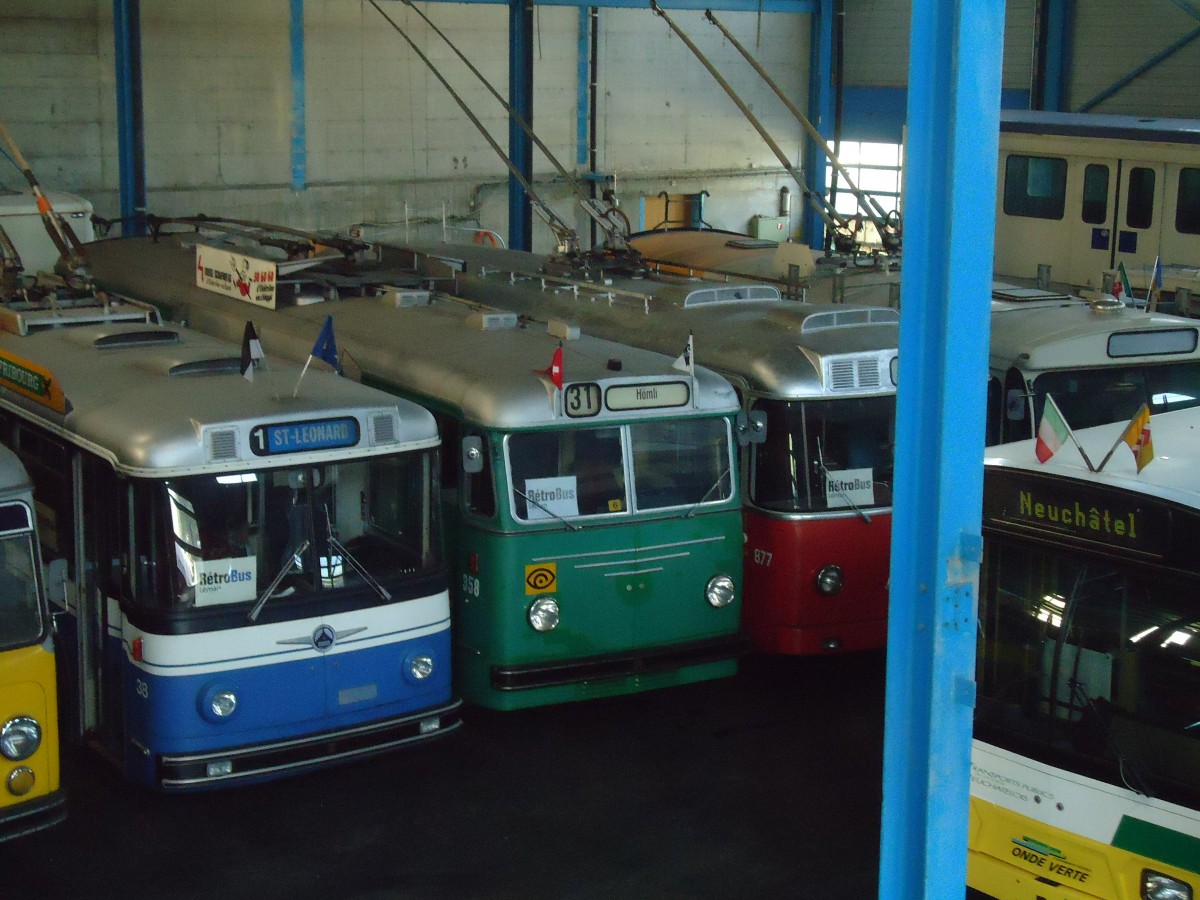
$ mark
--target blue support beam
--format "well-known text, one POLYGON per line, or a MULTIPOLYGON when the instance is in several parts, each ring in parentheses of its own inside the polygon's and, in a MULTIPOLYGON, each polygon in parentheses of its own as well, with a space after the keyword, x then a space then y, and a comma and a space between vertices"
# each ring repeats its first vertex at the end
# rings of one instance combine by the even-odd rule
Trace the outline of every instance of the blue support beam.
POLYGON ((981 555, 982 465, 1005 0, 915 0, 912 4, 905 226, 895 483, 888 635, 882 824, 879 890, 880 898, 962 898, 965 884, 979 566, 981 555))
POLYGON ((146 194, 140 22, 140 0, 114 0, 113 12, 114 24, 115 82, 119 160, 119 205, 123 234, 142 234, 147 201, 146 194))
MULTIPOLYGON (((810 38, 808 118, 831 147, 834 143, 834 102, 832 86, 834 10, 832 0, 817 0, 810 17, 810 38)), ((825 193, 828 162, 823 152, 811 138, 806 138, 804 144, 805 159, 803 169, 808 187, 815 192, 825 193)), ((802 231, 806 243, 816 250, 823 250, 825 240, 824 223, 810 204, 800 200, 803 212, 802 231)))
POLYGON ((1130 83, 1200 37, 1200 26, 1182 37, 1165 49, 1154 55, 1081 105, 1076 111, 1087 112, 1118 92, 1130 83))
MULTIPOLYGON (((533 0, 509 0, 509 106, 534 129, 533 102, 533 0)), ((509 244, 510 248, 528 251, 532 250, 532 231, 531 204, 519 180, 510 174, 509 179, 509 244)), ((532 183, 532 140, 513 118, 509 120, 509 157, 528 183, 532 183)))
POLYGON ((306 189, 307 175, 306 136, 306 68, 305 57, 304 0, 290 0, 289 42, 290 46, 290 67, 292 94, 291 180, 292 191, 302 191, 306 189))
POLYGON ((1067 97, 1067 74, 1070 70, 1072 45, 1072 30, 1070 26, 1073 14, 1074 0, 1042 0, 1038 12, 1037 44, 1035 48, 1035 82, 1031 104, 1032 108, 1053 111, 1062 111, 1066 109, 1067 97))

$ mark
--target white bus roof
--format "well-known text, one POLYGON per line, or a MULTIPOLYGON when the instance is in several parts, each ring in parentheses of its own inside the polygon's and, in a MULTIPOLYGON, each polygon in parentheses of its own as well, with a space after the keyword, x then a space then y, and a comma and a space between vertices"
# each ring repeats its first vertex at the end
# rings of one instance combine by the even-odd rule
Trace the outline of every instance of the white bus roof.
POLYGON ((271 357, 251 382, 240 374, 241 345, 218 340, 189 329, 122 323, 46 329, 24 337, 0 331, 0 402, 111 461, 116 468, 131 475, 162 477, 189 473, 276 467, 437 446, 436 424, 427 410, 325 371, 308 371, 295 398, 291 397, 301 369, 271 357), (351 444, 343 434, 333 437, 334 449, 319 449, 325 436, 314 431, 296 432, 301 451, 255 455, 250 442, 257 429, 315 426, 322 423, 357 431, 351 444))
MULTIPOLYGON (((1132 452, 1122 442, 1101 472, 1090 472, 1076 446, 1068 440, 1045 464, 1039 463, 1035 454, 1036 440, 1032 439, 989 447, 985 451, 985 467, 1016 469, 1056 476, 1145 494, 1200 509, 1200 481, 1197 476, 1200 459, 1200 408, 1191 408, 1156 415, 1151 418, 1150 429, 1155 456, 1138 474, 1132 452)), ((1083 447, 1094 465, 1098 465, 1128 427, 1129 422, 1119 422, 1074 431, 1075 437, 1083 447)))

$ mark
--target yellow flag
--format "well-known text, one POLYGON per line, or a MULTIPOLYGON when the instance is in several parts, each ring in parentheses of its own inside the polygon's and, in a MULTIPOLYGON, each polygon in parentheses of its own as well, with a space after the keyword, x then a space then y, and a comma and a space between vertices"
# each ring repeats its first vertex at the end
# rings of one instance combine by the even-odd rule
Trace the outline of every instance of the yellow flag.
POLYGON ((1143 404, 1130 422, 1122 437, 1123 441, 1130 447, 1134 455, 1138 473, 1155 458, 1150 429, 1150 413, 1147 405, 1143 404))

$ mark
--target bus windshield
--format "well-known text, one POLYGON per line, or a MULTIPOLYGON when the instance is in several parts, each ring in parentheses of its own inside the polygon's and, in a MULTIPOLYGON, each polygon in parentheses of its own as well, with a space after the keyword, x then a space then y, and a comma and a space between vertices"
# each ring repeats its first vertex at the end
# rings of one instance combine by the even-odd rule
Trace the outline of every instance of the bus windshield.
POLYGON ((1072 429, 1130 420, 1143 403, 1148 404, 1152 415, 1200 405, 1200 363, 1189 361, 1174 364, 1050 372, 1038 375, 1033 383, 1036 416, 1035 421, 1040 421, 1046 394, 1050 393, 1072 429))
POLYGON ((513 434, 508 439, 509 471, 514 492, 513 507, 515 518, 527 521, 594 516, 685 507, 728 500, 733 492, 729 423, 725 418, 683 418, 642 422, 624 426, 561 429, 513 434), (632 474, 632 486, 626 483, 626 459, 632 474))
MULTIPOLYGON (((423 451, 337 464, 176 478, 166 482, 155 505, 166 512, 153 517, 162 523, 163 540, 169 547, 173 603, 199 607, 254 600, 283 571, 275 596, 335 590, 361 581, 355 562, 377 583, 428 570, 440 564, 440 548, 430 487, 435 457, 423 451)), ((142 598, 154 604, 159 598, 142 598)))
POLYGON ((35 550, 31 532, 0 537, 0 650, 32 644, 39 640, 43 632, 43 611, 38 591, 35 550))
POLYGON ((1200 599, 1192 585, 1176 583, 1139 566, 1045 550, 1021 541, 988 543, 981 589, 981 644, 978 660, 980 696, 976 719, 977 736, 1116 785, 1177 802, 1200 800, 1200 599))
POLYGON ((782 512, 810 512, 888 506, 892 501, 893 451, 895 424, 895 395, 873 397, 791 401, 769 399, 756 401, 754 408, 767 413, 766 441, 752 447, 750 501, 763 509, 782 512))

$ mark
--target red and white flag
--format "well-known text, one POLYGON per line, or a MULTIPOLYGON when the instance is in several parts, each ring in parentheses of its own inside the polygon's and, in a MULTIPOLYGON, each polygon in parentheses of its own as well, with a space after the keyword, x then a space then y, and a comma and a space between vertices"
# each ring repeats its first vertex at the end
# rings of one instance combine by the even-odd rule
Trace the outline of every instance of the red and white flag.
POLYGON ((548 368, 540 370, 535 370, 536 374, 543 375, 549 378, 556 388, 561 390, 564 382, 563 359, 563 350, 561 342, 553 354, 551 364, 548 368))

